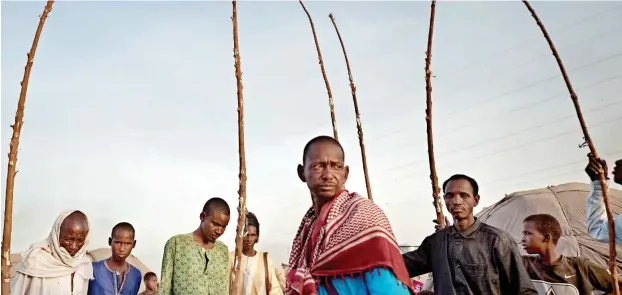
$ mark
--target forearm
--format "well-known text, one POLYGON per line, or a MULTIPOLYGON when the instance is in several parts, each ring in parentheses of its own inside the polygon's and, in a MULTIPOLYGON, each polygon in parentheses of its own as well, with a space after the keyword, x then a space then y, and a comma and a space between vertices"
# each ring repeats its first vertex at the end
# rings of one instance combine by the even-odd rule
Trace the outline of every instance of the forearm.
MULTIPOLYGON (((603 197, 603 192, 599 181, 592 181, 590 185, 590 191, 587 199, 586 210, 588 235, 602 242, 607 242, 609 241, 607 217, 603 197)), ((621 216, 614 216, 614 227, 616 238, 616 243, 622 243, 622 223, 621 216)))

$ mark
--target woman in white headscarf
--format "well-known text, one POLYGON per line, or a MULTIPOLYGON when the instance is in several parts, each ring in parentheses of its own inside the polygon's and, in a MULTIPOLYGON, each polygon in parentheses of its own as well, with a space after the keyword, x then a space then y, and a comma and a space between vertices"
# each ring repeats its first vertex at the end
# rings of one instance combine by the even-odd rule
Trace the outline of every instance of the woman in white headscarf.
POLYGON ((57 218, 47 239, 33 245, 26 251, 22 253, 22 258, 16 269, 16 274, 11 291, 11 295, 87 295, 89 280, 93 278, 92 264, 86 253, 90 235, 88 219, 84 213, 75 210, 62 213, 57 218))

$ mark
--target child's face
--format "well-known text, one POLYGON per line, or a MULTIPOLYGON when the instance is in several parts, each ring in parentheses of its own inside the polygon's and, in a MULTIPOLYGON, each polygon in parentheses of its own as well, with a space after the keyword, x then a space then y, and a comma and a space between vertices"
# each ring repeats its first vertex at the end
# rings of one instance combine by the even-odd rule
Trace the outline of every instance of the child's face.
POLYGON ((145 281, 145 285, 148 290, 153 291, 157 291, 158 287, 158 278, 155 276, 151 276, 150 278, 145 281))
POLYGON ((542 254, 542 253, 546 247, 545 238, 543 234, 537 230, 535 223, 531 221, 523 222, 523 234, 521 242, 524 250, 529 254, 542 254))
POLYGON ((114 233, 110 240, 110 243, 112 254, 115 258, 125 260, 131 253, 135 245, 134 236, 133 232, 129 230, 119 229, 114 232, 114 233))

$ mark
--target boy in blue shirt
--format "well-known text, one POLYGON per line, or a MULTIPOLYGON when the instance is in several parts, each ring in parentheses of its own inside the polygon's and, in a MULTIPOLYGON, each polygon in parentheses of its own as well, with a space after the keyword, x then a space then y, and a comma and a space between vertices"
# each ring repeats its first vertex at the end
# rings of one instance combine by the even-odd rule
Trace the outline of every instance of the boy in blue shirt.
POLYGON ((88 295, 137 295, 141 284, 142 278, 140 270, 126 262, 136 244, 135 237, 135 229, 130 223, 122 222, 113 227, 111 235, 108 242, 111 247, 112 256, 109 258, 99 261, 93 263, 93 274, 94 278, 89 284, 88 295))

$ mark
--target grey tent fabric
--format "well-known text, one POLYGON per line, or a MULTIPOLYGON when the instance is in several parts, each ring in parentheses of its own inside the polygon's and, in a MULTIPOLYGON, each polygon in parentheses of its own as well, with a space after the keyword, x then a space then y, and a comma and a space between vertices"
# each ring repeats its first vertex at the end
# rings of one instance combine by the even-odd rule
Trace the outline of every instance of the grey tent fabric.
MULTIPOLYGON (((97 261, 109 258, 111 255, 111 248, 100 248, 95 250, 87 251, 88 257, 93 261, 97 261)), ((148 267, 144 264, 136 257, 133 255, 127 258, 127 262, 139 269, 143 275, 150 271, 148 267)), ((21 260, 21 254, 15 253, 10 255, 11 268, 10 271, 11 278, 15 277, 16 266, 21 260)), ((145 290, 144 282, 142 282, 139 292, 141 292, 145 290)))
MULTIPOLYGON (((518 244, 522 237, 522 221, 529 215, 541 213, 549 214, 558 219, 562 227, 562 237, 558 244, 558 248, 562 255, 570 256, 585 257, 607 268, 609 253, 608 243, 600 242, 588 236, 586 225, 586 202, 589 191, 589 185, 580 183, 569 183, 560 185, 537 189, 512 193, 493 205, 485 208, 476 215, 481 221, 509 232, 518 244)), ((616 215, 622 214, 622 191, 614 189, 609 189, 609 199, 612 212, 616 215)), ((618 255, 616 259, 619 271, 622 271, 622 255, 618 255)), ((616 247, 618 253, 622 253, 622 244, 616 247)), ((526 254, 520 247, 522 254, 526 254)))

